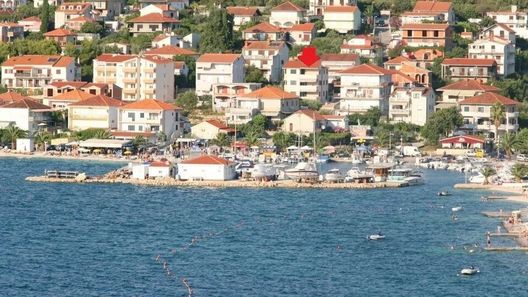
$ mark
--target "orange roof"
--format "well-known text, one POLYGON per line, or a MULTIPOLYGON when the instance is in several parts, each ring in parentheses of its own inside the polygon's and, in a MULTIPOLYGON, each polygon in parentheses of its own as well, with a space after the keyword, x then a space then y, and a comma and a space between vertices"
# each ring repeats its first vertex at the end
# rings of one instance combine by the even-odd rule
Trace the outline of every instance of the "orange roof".
POLYGON ((362 64, 342 71, 339 73, 346 74, 350 74, 369 75, 383 75, 392 74, 392 73, 383 68, 376 65, 370 64, 362 64))
POLYGON ((145 52, 145 55, 173 55, 171 56, 178 55, 197 55, 199 54, 191 50, 182 48, 176 46, 170 45, 168 45, 158 48, 151 49, 145 52))
POLYGON ((48 106, 40 103, 34 100, 28 98, 25 98, 18 100, 0 107, 1 108, 20 108, 34 110, 50 109, 52 108, 48 106))
POLYGON ((245 98, 268 99, 295 99, 299 97, 295 94, 287 92, 279 88, 271 86, 266 86, 268 87, 261 88, 249 93, 242 95, 239 96, 245 98))
POLYGON ((292 28, 285 30, 288 31, 301 31, 306 32, 314 30, 315 26, 315 24, 313 23, 306 23, 302 24, 296 24, 291 27, 292 28))
POLYGON ((420 60, 424 60, 425 53, 426 54, 433 55, 435 59, 437 57, 442 57, 444 56, 444 52, 440 50, 436 49, 418 49, 420 50, 416 50, 413 54, 415 58, 420 60))
POLYGON ((400 65, 405 62, 409 62, 411 60, 407 58, 402 56, 399 56, 394 58, 390 60, 389 60, 383 64, 390 65, 400 65))
POLYGON ((166 161, 165 162, 161 161, 155 161, 150 163, 150 167, 170 167, 170 162, 166 161))
POLYGON ((406 24, 402 24, 402 30, 447 30, 450 26, 449 24, 445 23, 410 23, 406 24))
POLYGON ((89 3, 73 2, 67 2, 69 3, 64 3, 59 6, 56 10, 57 11, 65 12, 68 14, 80 13, 90 7, 91 7, 91 4, 89 3), (79 5, 81 6, 81 9, 77 9, 78 4, 79 5), (70 4, 74 8, 70 9, 69 8, 70 4))
POLYGON ((27 22, 41 22, 40 18, 37 16, 32 16, 25 18, 20 21, 27 22))
POLYGON ((11 91, 10 91, 0 94, 0 102, 12 102, 20 100, 28 97, 18 93, 11 91))
POLYGON ((87 83, 88 82, 78 81, 57 81, 49 84, 49 86, 58 87, 56 88, 61 88, 69 86, 76 88, 80 88, 86 85, 87 83))
POLYGON ((257 15, 259 11, 257 7, 245 7, 237 6, 233 6, 231 7, 227 7, 226 9, 228 14, 234 15, 237 16, 252 16, 257 15))
POLYGON ((494 86, 483 84, 480 81, 476 80, 462 80, 458 81, 438 89, 438 91, 453 90, 472 90, 488 92, 496 92, 500 91, 500 89, 494 86))
POLYGON ((164 11, 169 11, 170 9, 169 5, 167 4, 152 4, 156 7, 164 11))
POLYGON ((165 16, 159 13, 151 13, 149 14, 137 17, 128 21, 130 23, 179 23, 180 21, 176 19, 168 17, 165 16))
POLYGON ((403 63, 401 67, 400 71, 407 74, 410 73, 417 74, 415 73, 428 74, 432 72, 428 70, 418 67, 415 66, 408 63, 403 63))
POLYGON ((196 62, 215 63, 233 63, 242 56, 239 54, 220 54, 206 53, 202 55, 201 55, 196 62))
POLYGON ((446 59, 441 63, 446 65, 463 66, 491 66, 496 65, 496 61, 493 59, 482 59, 462 58, 453 58, 449 59, 446 59))
POLYGON ((248 44, 243 47, 243 49, 278 49, 285 46, 285 43, 281 41, 250 41, 248 44))
POLYGON ((119 100, 103 95, 98 95, 90 98, 86 99, 70 104, 69 106, 91 106, 89 107, 97 106, 101 106, 108 107, 113 106, 115 107, 124 105, 123 101, 119 100))
POLYGON ((9 22, 0 22, 0 27, 23 27, 23 25, 17 24, 19 23, 9 22))
POLYGON ((12 57, 3 63, 2 62, 2 66, 23 66, 32 65, 30 66, 37 65, 48 65, 58 67, 64 67, 69 65, 74 62, 74 58, 66 56, 54 55, 25 55, 23 56, 12 57))
POLYGON ((319 58, 323 61, 357 61, 359 60, 359 56, 356 54, 322 54, 319 58))
POLYGON ((120 109, 127 110, 176 110, 180 109, 180 108, 174 105, 154 99, 146 99, 134 102, 125 105, 120 109))
POLYGON ((330 12, 335 13, 351 13, 358 11, 358 7, 356 6, 351 6, 345 5, 347 6, 328 6, 324 9, 324 13, 330 12))
POLYGON ((391 79, 394 84, 416 83, 417 83, 417 81, 411 77, 410 77, 407 75, 398 70, 388 70, 391 74, 391 79))
POLYGON ((434 0, 432 1, 417 1, 415 5, 413 10, 414 12, 427 11, 429 11, 448 12, 452 6, 452 2, 443 2, 434 0))
POLYGON ((225 159, 214 156, 208 155, 204 155, 191 159, 182 161, 181 164, 185 164, 204 165, 227 165, 231 164, 231 162, 225 159))
POLYGON ((504 105, 516 105, 520 103, 520 102, 511 99, 498 94, 493 92, 488 92, 481 94, 474 97, 468 98, 459 102, 460 105, 464 104, 469 105, 477 104, 480 105, 492 105, 496 103, 500 103, 504 105))
POLYGON ((131 55, 111 54, 102 54, 94 59, 97 61, 118 63, 130 60, 137 57, 138 56, 132 55, 131 55))
POLYGON ((219 129, 224 130, 228 130, 232 129, 223 122, 217 119, 211 119, 206 121, 206 123, 208 123, 219 129))
POLYGON ((51 98, 55 100, 73 101, 77 102, 83 100, 93 97, 95 95, 87 93, 78 89, 76 89, 71 91, 64 93, 59 94, 51 98))
POLYGON ((285 68, 319 68, 321 64, 321 60, 319 60, 311 65, 309 66, 297 59, 293 59, 295 60, 290 60, 282 67, 285 68))
POLYGON ((73 18, 66 21, 67 22, 94 22, 96 21, 92 18, 91 18, 84 16, 78 16, 80 17, 73 18))
POLYGON ((278 27, 271 24, 267 22, 263 22, 248 28, 243 31, 245 33, 254 33, 258 32, 273 33, 282 32, 282 30, 278 27))
POLYGON ((161 56, 153 55, 148 55, 141 57, 144 59, 152 62, 158 64, 174 63, 175 62, 171 59, 166 58, 161 56))
POLYGON ((50 31, 44 34, 45 37, 58 37, 71 36, 75 35, 74 33, 69 30, 60 28, 52 31, 50 31))
POLYGON ((297 110, 294 114, 303 114, 311 118, 311 119, 316 121, 325 120, 324 116, 322 115, 317 111, 309 109, 299 109, 301 110, 297 110))
POLYGON ((302 12, 306 10, 296 5, 289 1, 288 1, 272 8, 271 11, 293 11, 302 12))

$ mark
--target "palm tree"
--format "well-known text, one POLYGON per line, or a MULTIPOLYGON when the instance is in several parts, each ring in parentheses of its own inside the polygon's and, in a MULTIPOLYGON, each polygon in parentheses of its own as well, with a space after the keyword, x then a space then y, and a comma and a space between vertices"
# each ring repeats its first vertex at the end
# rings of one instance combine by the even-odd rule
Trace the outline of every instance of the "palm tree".
POLYGON ((167 135, 164 133, 160 131, 157 134, 157 138, 158 142, 163 142, 167 141, 167 135))
POLYGON ((45 147, 45 143, 51 140, 52 137, 50 133, 41 131, 41 132, 36 133, 34 136, 34 141, 37 146, 37 150, 40 150, 41 146, 43 148, 45 147))
POLYGON ((498 130, 502 122, 502 121, 505 117, 505 108, 503 104, 499 102, 496 102, 491 108, 491 112, 490 116, 492 121, 493 121, 495 128, 495 143, 497 146, 497 158, 499 155, 499 143, 498 138, 499 140, 498 130))
POLYGON ((261 144, 257 133, 251 132, 249 133, 247 133, 244 138, 247 145, 249 146, 253 146, 261 144))
POLYGON ((515 178, 516 182, 520 182, 523 177, 526 176, 528 167, 527 169, 526 165, 520 163, 516 163, 511 169, 511 173, 515 178))
POLYGON ((212 140, 211 143, 218 146, 222 147, 226 147, 230 145, 231 141, 226 133, 218 133, 215 139, 212 140))
POLYGON ((139 148, 141 146, 142 146, 146 145, 147 141, 144 136, 138 135, 132 141, 132 145, 133 143, 134 147, 139 148))
POLYGON ((4 132, 4 136, 7 140, 11 142, 11 149, 16 149, 16 141, 18 138, 22 138, 27 137, 27 131, 21 129, 14 125, 10 125, 5 128, 4 132))
POLYGON ((493 168, 489 166, 485 166, 487 167, 482 168, 480 172, 485 178, 483 184, 485 185, 489 184, 489 177, 490 177, 496 173, 496 170, 493 168))
POLYGON ((94 134, 94 138, 99 139, 109 139, 111 137, 111 133, 107 130, 99 130, 94 134))
POLYGON ((516 145, 517 145, 518 141, 516 135, 511 133, 507 133, 502 136, 500 143, 500 146, 504 151, 508 157, 509 160, 513 154, 513 150, 516 145))
POLYGON ((377 130, 375 133, 375 141, 380 147, 384 147, 388 144, 390 136, 388 131, 384 129, 377 129, 377 130))

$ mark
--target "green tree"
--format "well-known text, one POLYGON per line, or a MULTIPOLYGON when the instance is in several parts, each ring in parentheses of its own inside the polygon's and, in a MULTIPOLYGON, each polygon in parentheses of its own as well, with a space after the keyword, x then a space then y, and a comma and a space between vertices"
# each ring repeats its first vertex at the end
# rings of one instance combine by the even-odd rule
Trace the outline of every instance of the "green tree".
POLYGON ((223 148, 226 147, 227 147, 231 144, 231 140, 229 138, 227 134, 223 133, 218 133, 215 139, 211 140, 212 145, 216 145, 223 148))
POLYGON ((167 135, 164 133, 160 131, 158 131, 157 135, 156 133, 157 139, 158 142, 163 142, 167 141, 167 135))
POLYGON ((516 182, 521 182, 522 178, 526 176, 528 171, 526 170, 528 169, 526 165, 525 164, 517 163, 511 168, 511 173, 515 178, 516 182))
POLYGON ((523 153, 528 153, 528 129, 524 128, 519 131, 516 136, 516 141, 513 146, 516 152, 523 153))
POLYGON ((11 149, 15 150, 16 148, 16 140, 19 138, 23 138, 27 137, 28 133, 27 131, 23 130, 16 126, 11 124, 7 126, 4 130, 3 134, 6 140, 8 140, 11 144, 11 149))
POLYGON ((41 22, 40 33, 44 34, 44 33, 48 32, 48 28, 50 23, 50 9, 49 5, 48 0, 43 0, 40 17, 41 22))
POLYGON ((233 26, 233 16, 227 13, 225 9, 213 9, 210 13, 209 18, 206 20, 204 30, 201 37, 200 44, 200 51, 203 53, 213 53, 224 52, 232 49, 234 45, 233 26))
POLYGON ((147 143, 147 139, 141 135, 137 135, 132 141, 132 145, 137 149, 139 149, 141 147, 146 145, 147 143))
POLYGON ((104 29, 104 28, 100 23, 96 22, 86 22, 81 26, 81 30, 79 30, 83 33, 94 33, 99 34, 103 33, 104 29))
POLYGON ((94 138, 99 139, 109 139, 111 137, 111 133, 107 130, 101 129, 94 134, 94 138))
POLYGON ((42 131, 43 132, 39 132, 34 135, 34 141, 37 146, 37 150, 44 150, 45 146, 45 143, 50 141, 52 137, 52 136, 50 133, 42 131))
POLYGON ((252 146, 256 146, 260 145, 259 135, 257 131, 250 131, 250 132, 244 135, 244 140, 247 145, 251 147, 252 146))
POLYGON ((502 122, 505 118, 505 109, 504 105, 499 102, 496 102, 491 108, 490 113, 491 111, 491 120, 493 121, 495 128, 495 143, 498 147, 499 145, 498 139, 499 134, 499 130, 498 130, 502 122))
POLYGON ((496 170, 493 168, 489 166, 485 166, 487 167, 482 168, 480 172, 484 177, 485 178, 483 184, 485 185, 489 184, 489 177, 490 177, 496 173, 496 170))
POLYGON ((371 107, 364 113, 353 113, 349 115, 348 114, 349 122, 352 125, 362 124, 360 125, 370 125, 371 127, 375 127, 379 125, 380 119, 382 115, 380 109, 377 107, 371 107))
POLYGON ((295 144, 297 136, 293 133, 289 133, 280 131, 282 132, 277 132, 273 135, 272 139, 274 144, 278 149, 282 151, 283 150, 290 146, 295 144))
POLYGON ((322 107, 322 103, 318 101, 312 100, 301 99, 300 104, 301 107, 306 108, 313 110, 318 110, 322 107))
POLYGON ((380 147, 384 147, 388 146, 390 138, 391 138, 390 133, 392 133, 387 130, 382 128, 378 128, 377 130, 376 128, 374 133, 375 139, 375 143, 379 145, 380 147))
POLYGON ((436 145, 439 139, 439 137, 447 135, 447 133, 454 130, 459 127, 463 124, 463 118, 459 111, 456 107, 450 107, 452 108, 437 110, 439 111, 434 112, 423 127, 421 133, 428 143, 436 145))
POLYGON ((502 136, 502 137, 500 141, 500 148, 502 148, 509 159, 512 157, 514 148, 517 142, 517 138, 515 134, 511 133, 507 133, 502 136))
POLYGON ((251 65, 246 68, 246 74, 245 78, 246 82, 251 83, 267 83, 267 81, 264 77, 263 72, 259 69, 252 65, 251 65))
POLYGON ((176 104, 182 108, 186 113, 191 113, 196 109, 198 102, 198 98, 196 94, 192 91, 188 91, 177 97, 176 104))

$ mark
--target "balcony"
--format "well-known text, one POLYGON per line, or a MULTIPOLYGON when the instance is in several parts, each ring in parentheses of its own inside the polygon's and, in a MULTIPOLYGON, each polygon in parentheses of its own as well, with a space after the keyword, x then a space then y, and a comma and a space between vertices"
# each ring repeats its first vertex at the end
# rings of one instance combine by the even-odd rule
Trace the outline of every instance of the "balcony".
POLYGON ((314 82, 314 83, 318 81, 318 75, 300 75, 299 77, 299 81, 302 82, 314 82))
POLYGON ((150 84, 154 84, 155 82, 155 78, 148 78, 146 77, 142 80, 144 80, 144 83, 150 84))
POLYGON ((143 92, 146 94, 152 94, 152 96, 155 92, 155 89, 143 89, 143 92))
POLYGON ((254 108, 230 108, 227 114, 225 115, 232 116, 248 116, 250 117, 254 115, 258 112, 258 109, 254 108))
POLYGON ((77 120, 81 121, 85 120, 98 121, 107 121, 109 117, 105 116, 101 116, 87 115, 73 115, 69 118, 72 120, 77 120))
POLYGON ((136 88, 124 88, 123 91, 124 93, 129 94, 136 94, 137 90, 136 88))
POLYGON ((132 73, 136 73, 137 71, 137 67, 125 67, 123 68, 124 72, 132 73))
POLYGON ((155 69, 150 67, 144 67, 143 69, 142 67, 142 72, 147 73, 154 73, 155 71, 155 69))
POLYGON ((399 115, 410 115, 410 110, 408 109, 390 109, 389 112, 390 114, 399 115))
POLYGON ((128 77, 124 77, 126 78, 123 78, 123 82, 126 83, 135 83, 137 82, 137 78, 128 77))

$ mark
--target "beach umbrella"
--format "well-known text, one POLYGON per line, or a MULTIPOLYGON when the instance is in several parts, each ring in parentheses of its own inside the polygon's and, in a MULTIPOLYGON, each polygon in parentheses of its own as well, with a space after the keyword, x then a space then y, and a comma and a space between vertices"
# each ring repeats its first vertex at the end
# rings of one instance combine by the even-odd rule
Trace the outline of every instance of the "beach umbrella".
POLYGON ((312 148, 308 146, 305 146, 301 147, 301 150, 312 150, 312 148))

